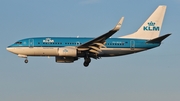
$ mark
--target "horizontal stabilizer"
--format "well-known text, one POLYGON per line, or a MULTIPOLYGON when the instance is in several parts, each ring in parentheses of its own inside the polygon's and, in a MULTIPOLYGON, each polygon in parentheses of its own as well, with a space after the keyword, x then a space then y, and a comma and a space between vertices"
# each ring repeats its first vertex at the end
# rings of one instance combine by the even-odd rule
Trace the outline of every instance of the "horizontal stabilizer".
POLYGON ((160 43, 166 38, 172 34, 167 34, 162 36, 161 36, 157 38, 147 41, 147 43, 160 43))

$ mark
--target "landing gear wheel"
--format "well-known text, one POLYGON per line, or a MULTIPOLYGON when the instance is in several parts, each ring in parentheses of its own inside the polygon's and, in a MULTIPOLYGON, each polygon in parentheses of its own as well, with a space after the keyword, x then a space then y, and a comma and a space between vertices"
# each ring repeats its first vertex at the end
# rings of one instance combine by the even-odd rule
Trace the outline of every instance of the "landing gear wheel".
POLYGON ((23 62, 28 63, 28 60, 27 59, 23 62))
POLYGON ((88 67, 90 62, 91 62, 91 60, 88 56, 88 58, 84 58, 84 60, 85 60, 83 65, 86 67, 88 67))
POLYGON ((88 65, 90 64, 86 62, 85 61, 83 65, 86 67, 90 66, 88 65))

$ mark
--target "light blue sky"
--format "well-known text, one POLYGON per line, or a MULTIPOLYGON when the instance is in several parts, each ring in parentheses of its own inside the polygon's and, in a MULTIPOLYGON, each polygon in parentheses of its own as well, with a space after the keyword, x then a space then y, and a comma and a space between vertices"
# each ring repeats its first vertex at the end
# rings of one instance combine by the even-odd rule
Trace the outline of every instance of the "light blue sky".
POLYGON ((0 50, 1 54, 0 61, 0 101, 180 101, 180 52, 179 44, 180 36, 179 26, 180 24, 180 0, 0 0, 0 41, 1 45, 0 50), (71 36, 96 37, 108 31, 115 26, 120 17, 124 16, 125 18, 124 22, 120 31, 111 37, 117 37, 132 33, 138 29, 141 25, 157 7, 160 4, 167 5, 167 10, 162 28, 161 35, 169 33, 174 33, 166 39, 160 47, 140 53, 125 56, 110 58, 105 58, 98 60, 92 60, 92 62, 88 68, 84 68, 82 64, 83 62, 83 58, 72 64, 56 64, 54 58, 40 57, 29 57, 29 63, 25 64, 23 59, 11 53, 7 52, 5 48, 9 45, 20 39, 29 37, 46 36, 71 36))

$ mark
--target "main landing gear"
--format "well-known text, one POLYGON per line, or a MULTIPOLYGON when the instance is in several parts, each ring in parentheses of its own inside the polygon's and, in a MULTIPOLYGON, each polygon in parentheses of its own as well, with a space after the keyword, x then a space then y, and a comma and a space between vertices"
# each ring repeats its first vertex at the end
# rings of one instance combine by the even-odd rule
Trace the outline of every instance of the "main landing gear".
POLYGON ((28 59, 27 58, 23 61, 26 63, 28 63, 28 59))
POLYGON ((84 64, 82 64, 86 67, 88 67, 90 62, 91 62, 91 61, 90 57, 85 57, 84 60, 84 64))

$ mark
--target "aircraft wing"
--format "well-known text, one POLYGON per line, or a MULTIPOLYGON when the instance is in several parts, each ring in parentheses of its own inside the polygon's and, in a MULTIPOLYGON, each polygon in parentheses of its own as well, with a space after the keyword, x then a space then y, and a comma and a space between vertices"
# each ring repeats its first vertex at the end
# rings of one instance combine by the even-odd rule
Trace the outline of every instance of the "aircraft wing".
POLYGON ((78 48, 88 48, 90 52, 98 54, 96 53, 98 53, 102 50, 100 50, 101 47, 105 47, 104 43, 105 45, 105 40, 109 38, 110 37, 120 29, 124 19, 124 17, 122 17, 119 21, 117 25, 111 30, 108 32, 102 35, 87 42, 77 47, 78 48))

